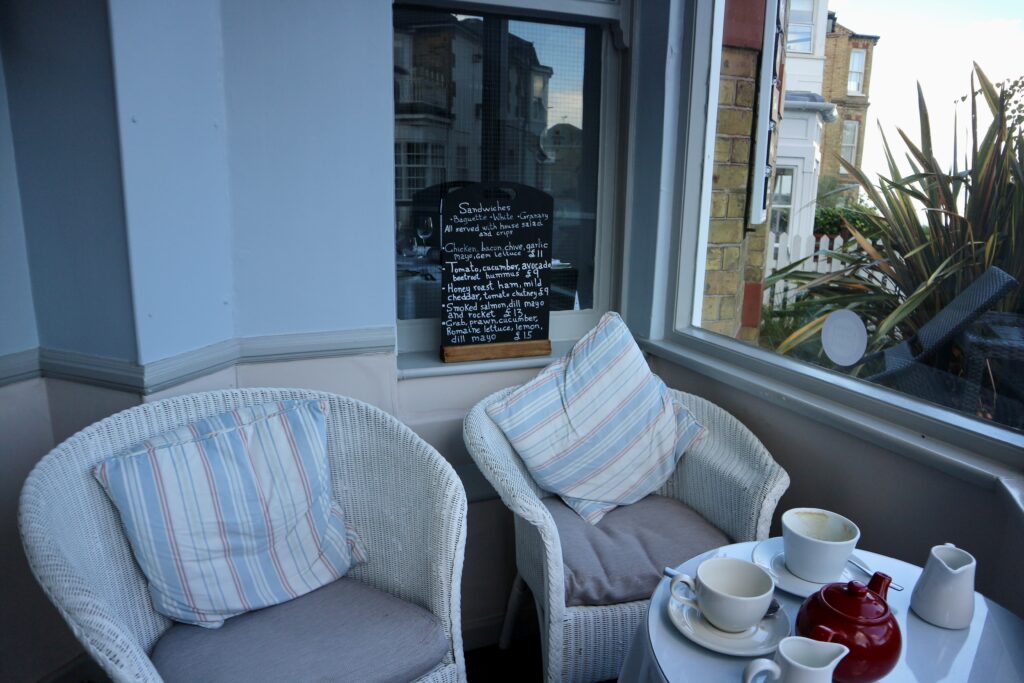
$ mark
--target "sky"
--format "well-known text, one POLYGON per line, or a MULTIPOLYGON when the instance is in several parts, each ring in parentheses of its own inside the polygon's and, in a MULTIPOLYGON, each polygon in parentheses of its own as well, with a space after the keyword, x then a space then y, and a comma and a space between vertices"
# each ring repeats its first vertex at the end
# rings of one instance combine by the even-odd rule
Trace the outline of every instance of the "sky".
POLYGON ((879 173, 887 173, 878 126, 880 122, 892 148, 899 158, 904 158, 904 147, 896 132, 901 127, 913 141, 919 141, 919 123, 915 82, 921 83, 929 110, 935 156, 946 166, 951 165, 954 116, 957 112, 961 143, 970 118, 970 103, 953 103, 969 92, 972 61, 977 62, 993 83, 1024 74, 1024 0, 829 0, 829 9, 836 12, 838 22, 855 32, 881 36, 875 48, 870 87, 863 167, 872 178, 879 173))
POLYGON ((579 27, 563 26, 521 21, 510 21, 508 27, 510 32, 534 44, 540 63, 554 69, 548 85, 548 127, 565 122, 582 128, 582 92, 583 82, 585 30, 579 27))

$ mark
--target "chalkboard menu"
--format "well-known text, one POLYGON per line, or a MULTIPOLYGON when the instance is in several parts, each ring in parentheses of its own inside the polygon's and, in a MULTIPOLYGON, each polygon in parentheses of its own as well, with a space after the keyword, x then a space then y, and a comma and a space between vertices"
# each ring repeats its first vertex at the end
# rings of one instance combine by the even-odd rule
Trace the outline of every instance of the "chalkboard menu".
POLYGON ((499 182, 468 185, 446 193, 441 202, 442 323, 443 339, 441 358, 446 362, 549 354, 549 276, 551 260, 553 201, 551 196, 537 189, 520 184, 499 182))

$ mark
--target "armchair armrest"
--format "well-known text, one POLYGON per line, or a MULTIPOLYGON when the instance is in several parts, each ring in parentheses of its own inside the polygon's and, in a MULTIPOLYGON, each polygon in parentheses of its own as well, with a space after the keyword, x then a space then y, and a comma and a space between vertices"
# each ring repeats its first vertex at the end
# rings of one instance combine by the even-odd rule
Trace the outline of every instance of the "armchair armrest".
POLYGON ((455 656, 462 670, 461 584, 466 536, 467 502, 464 489, 453 468, 437 451, 404 425, 376 408, 348 399, 338 399, 347 403, 340 410, 359 413, 354 419, 344 421, 346 430, 337 449, 348 452, 345 465, 356 469, 342 477, 334 477, 335 493, 367 547, 368 561, 354 567, 350 574, 394 595, 424 607, 441 619, 446 633, 452 640, 455 656), (357 449, 358 455, 351 458, 352 449, 357 449))
POLYGON ((484 399, 471 409, 464 421, 464 439, 469 452, 483 474, 499 494, 504 504, 515 514, 517 567, 520 575, 534 593, 545 633, 543 639, 548 648, 546 680, 561 679, 561 669, 565 604, 565 580, 560 536, 551 514, 541 500, 543 493, 533 480, 522 461, 498 426, 486 413, 486 406, 504 397, 515 387, 498 392, 484 399))
POLYGON ((144 647, 102 596, 97 593, 54 538, 54 530, 62 528, 47 519, 50 514, 45 497, 40 495, 35 484, 37 476, 31 475, 22 489, 18 520, 24 548, 32 573, 75 636, 91 656, 116 683, 129 682, 159 682, 161 678, 150 660, 144 647))
POLYGON ((515 388, 509 388, 488 396, 471 409, 464 421, 463 437, 468 451, 482 473, 500 495, 502 501, 517 515, 536 526, 554 526, 546 509, 541 502, 542 492, 533 480, 516 452, 503 433, 486 412, 486 406, 502 398, 515 388))
POLYGON ((773 513, 781 496, 789 486, 789 476, 752 433, 729 413, 711 402, 693 395, 673 390, 673 395, 685 405, 706 429, 705 434, 691 446, 680 460, 675 473, 662 489, 662 493, 673 497, 690 506, 736 542, 767 538, 773 513))

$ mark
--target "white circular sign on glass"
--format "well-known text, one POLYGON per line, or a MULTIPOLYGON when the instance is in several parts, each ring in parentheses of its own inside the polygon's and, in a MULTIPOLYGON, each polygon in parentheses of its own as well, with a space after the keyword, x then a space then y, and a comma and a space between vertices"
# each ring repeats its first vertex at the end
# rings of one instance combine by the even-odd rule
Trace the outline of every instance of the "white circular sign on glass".
POLYGON ((867 346, 867 332, 863 322, 855 313, 849 310, 843 309, 834 312, 828 316, 823 325, 821 336, 824 351, 830 360, 840 366, 852 366, 862 358, 867 346))

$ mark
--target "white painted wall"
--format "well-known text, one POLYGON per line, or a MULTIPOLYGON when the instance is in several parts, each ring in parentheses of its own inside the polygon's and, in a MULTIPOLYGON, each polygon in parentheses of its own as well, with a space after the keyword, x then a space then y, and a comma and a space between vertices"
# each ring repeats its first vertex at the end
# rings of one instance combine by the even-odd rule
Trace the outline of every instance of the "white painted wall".
POLYGON ((222 5, 228 133, 235 248, 236 336, 250 336, 360 328, 395 324, 393 96, 391 3, 385 2, 332 2, 308 0, 297 4, 260 0, 224 0, 222 5))
POLYGON ((8 107, 6 84, 3 71, 2 48, 0 44, 0 321, 0 356, 36 348, 38 344, 38 339, 29 272, 21 205, 8 107))
POLYGON ((196 0, 157 4, 114 0, 109 5, 126 218, 130 244, 131 288, 138 341, 138 362, 145 363, 194 350, 234 337, 234 279, 220 11, 218 3, 196 0))
POLYGON ((105 3, 64 0, 42 3, 25 0, 14 0, 0 4, 0 30, 6 86, 39 341, 42 346, 122 360, 135 360, 136 348, 129 275, 108 19, 105 3))
POLYGON ((632 80, 632 98, 645 105, 633 109, 628 141, 632 151, 628 163, 626 207, 621 307, 624 318, 634 331, 647 337, 651 332, 652 311, 662 307, 661 294, 666 289, 661 286, 666 266, 666 251, 657 251, 664 243, 664 235, 659 232, 659 211, 663 190, 668 189, 661 183, 663 135, 664 131, 666 50, 668 45, 669 3, 662 0, 645 0, 635 4, 632 80))

